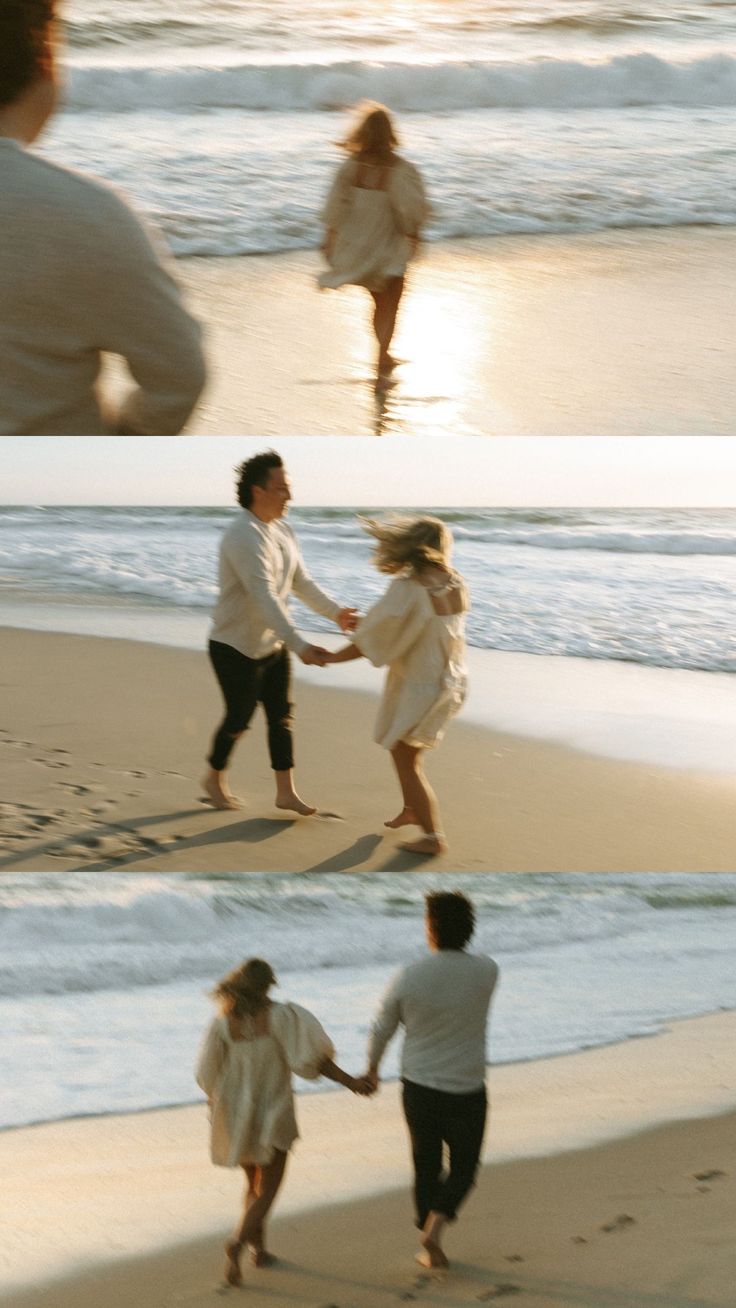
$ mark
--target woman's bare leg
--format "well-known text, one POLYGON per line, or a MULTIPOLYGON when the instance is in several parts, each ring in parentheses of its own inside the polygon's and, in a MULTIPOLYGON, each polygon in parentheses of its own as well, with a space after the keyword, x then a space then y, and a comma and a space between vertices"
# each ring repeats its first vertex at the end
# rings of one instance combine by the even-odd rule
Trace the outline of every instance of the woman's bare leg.
POLYGON ((418 820, 409 798, 402 774, 403 770, 399 765, 394 750, 391 750, 391 756, 397 775, 403 798, 403 807, 397 816, 384 822, 385 826, 392 829, 397 829, 405 825, 418 825, 418 820))
POLYGON ((430 854, 444 852, 445 844, 441 834, 439 809, 435 795, 424 773, 422 766, 422 749, 399 741, 390 752, 399 778, 405 805, 405 812, 409 810, 425 834, 419 841, 405 843, 402 847, 412 852, 430 854))
POLYGON ((379 348, 377 370, 379 377, 388 375, 395 363, 388 351, 395 329, 399 305, 404 287, 404 277, 396 277, 389 280, 381 291, 371 293, 374 303, 373 326, 379 348))
MULTIPOLYGON (((253 1265, 257 1267, 271 1266, 276 1260, 267 1250, 265 1246, 265 1219, 260 1225, 258 1229, 253 1232, 248 1244, 253 1265)), ((245 1200, 245 1212, 248 1212, 261 1193, 262 1183, 261 1168, 253 1164, 246 1164, 244 1168, 247 1180, 245 1200)))
POLYGON ((284 1177, 286 1167, 287 1153, 275 1149, 272 1161, 258 1169, 257 1187, 258 1193, 253 1197, 249 1178, 249 1184, 245 1199, 243 1216, 232 1239, 225 1244, 227 1259, 225 1275, 227 1282, 232 1285, 241 1285, 241 1275, 239 1262, 242 1246, 257 1243, 258 1234, 263 1232, 265 1220, 273 1204, 284 1177))

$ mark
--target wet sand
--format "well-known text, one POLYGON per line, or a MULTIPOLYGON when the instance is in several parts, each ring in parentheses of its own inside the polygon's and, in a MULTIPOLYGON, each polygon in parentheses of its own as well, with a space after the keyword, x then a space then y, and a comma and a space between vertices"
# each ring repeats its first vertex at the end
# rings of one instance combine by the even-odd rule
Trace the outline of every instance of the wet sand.
MULTIPOLYGON (((485 1167, 458 1223, 447 1234, 450 1273, 429 1275, 415 1265, 407 1147, 396 1085, 387 1085, 369 1102, 338 1092, 300 1097, 298 1109, 302 1132, 269 1237, 279 1263, 271 1270, 244 1269, 244 1302, 277 1308, 386 1308, 397 1303, 460 1305, 510 1300, 526 1308, 731 1308, 736 1270, 733 1230, 736 1213, 736 1014, 723 1013, 673 1024, 663 1034, 564 1057, 496 1068, 488 1073, 492 1102, 485 1167)), ((0 1159, 10 1220, 5 1222, 2 1278, 16 1308, 158 1308, 184 1304, 202 1308, 241 1294, 221 1285, 222 1241, 235 1218, 241 1188, 238 1174, 208 1164, 206 1110, 201 1106, 53 1123, 0 1133, 0 1159)))
POLYGON ((315 817, 302 819, 275 810, 261 718, 238 747, 231 773, 231 787, 247 801, 241 812, 216 812, 202 800, 203 759, 222 706, 205 654, 130 641, 0 628, 0 658, 5 703, 0 728, 0 870, 68 870, 341 872, 436 869, 442 871, 733 871, 736 828, 732 775, 605 759, 560 745, 497 732, 460 719, 428 761, 428 773, 440 798, 450 851, 439 859, 423 860, 397 849, 402 834, 385 830, 383 820, 398 811, 398 791, 386 754, 371 742, 376 699, 370 694, 296 682, 297 774, 302 795, 320 809, 315 817))
POLYGON ((682 228, 594 233, 576 236, 512 237, 459 240, 428 245, 411 271, 394 346, 402 361, 395 387, 377 400, 373 385, 368 296, 358 288, 319 293, 314 285, 320 258, 314 251, 241 258, 181 260, 177 267, 193 308, 206 324, 213 379, 202 406, 190 425, 191 434, 310 435, 430 434, 531 435, 732 435, 736 410, 736 380, 732 364, 732 307, 736 291, 736 234, 728 229, 682 228))

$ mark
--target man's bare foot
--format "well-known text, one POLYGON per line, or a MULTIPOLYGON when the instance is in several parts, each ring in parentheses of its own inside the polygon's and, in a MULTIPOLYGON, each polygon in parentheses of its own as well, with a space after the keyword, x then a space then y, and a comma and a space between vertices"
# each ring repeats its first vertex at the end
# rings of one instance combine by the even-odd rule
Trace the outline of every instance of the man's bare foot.
POLYGON ((215 808, 222 810, 235 810, 243 808, 243 802, 231 793, 223 774, 212 771, 206 774, 201 783, 206 794, 215 808))
POLYGON ((406 805, 395 818, 385 821, 384 826, 391 829, 397 829, 406 825, 417 825, 417 820, 413 809, 406 805))
POLYGON ((238 1287, 242 1284, 242 1280, 240 1268, 240 1261, 241 1244, 236 1241, 227 1241, 225 1245, 226 1258, 225 1277, 227 1284, 238 1287))
POLYGON ((416 1261, 422 1266, 429 1269, 436 1269, 441 1268, 446 1270, 449 1266, 449 1261, 440 1246, 426 1239, 422 1239, 423 1249, 415 1255, 416 1261))
POLYGON ((316 807, 310 806, 303 801, 294 791, 290 794, 277 796, 275 803, 277 808, 282 810, 293 811, 302 816, 311 816, 317 812, 316 807))
POLYGON ((429 856, 437 856, 447 851, 447 847, 446 843, 442 837, 435 835, 426 835, 415 841, 411 841, 401 842, 398 847, 404 851, 415 854, 429 856))
POLYGON ((263 1248, 258 1248, 250 1247, 250 1257, 252 1265, 257 1268, 267 1268, 273 1266, 277 1260, 275 1256, 263 1248))

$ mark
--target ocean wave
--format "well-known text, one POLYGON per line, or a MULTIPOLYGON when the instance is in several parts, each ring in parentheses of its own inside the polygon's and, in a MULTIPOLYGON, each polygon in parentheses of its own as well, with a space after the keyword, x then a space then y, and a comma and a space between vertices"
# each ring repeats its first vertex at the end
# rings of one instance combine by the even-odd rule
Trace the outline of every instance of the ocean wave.
MULTIPOLYGON (((391 890, 344 896, 322 884, 308 892, 275 889, 272 878, 265 887, 178 887, 149 878, 143 886, 79 887, 74 893, 8 894, 0 908, 0 997, 137 989, 200 979, 204 987, 243 952, 243 939, 270 961, 278 974, 401 964, 411 947, 421 951, 421 932, 408 936, 407 921, 421 919, 421 892, 395 898, 391 890)), ((515 889, 473 888, 473 898, 484 921, 478 929, 478 947, 492 947, 511 955, 533 955, 538 950, 619 937, 647 909, 712 909, 711 893, 691 887, 673 887, 672 902, 649 903, 660 887, 638 889, 628 884, 581 895, 559 882, 515 889)), ((717 905, 725 910, 736 902, 731 886, 717 905)))
MULTIPOLYGON (((151 878, 132 887, 112 876, 108 883, 88 877, 73 895, 51 891, 39 894, 9 891, 0 905, 0 997, 132 990, 187 981, 201 981, 203 989, 243 951, 244 938, 268 957, 278 975, 307 971, 328 972, 343 968, 400 965, 410 949, 421 950, 421 892, 395 897, 391 886, 346 896, 322 884, 305 894, 289 888, 281 893, 269 877, 265 887, 194 885, 172 887, 165 878, 151 878)), ((671 888, 638 886, 627 880, 581 892, 556 878, 552 885, 530 883, 522 888, 472 887, 480 921, 477 945, 517 956, 534 955, 537 951, 623 936, 644 912, 723 912, 736 906, 736 891, 729 885, 714 899, 714 890, 680 883, 671 888)))
POLYGON ((422 112, 480 109, 550 109, 567 110, 666 105, 697 106, 736 106, 736 56, 727 53, 709 54, 687 60, 672 60, 649 53, 631 53, 600 61, 546 58, 531 61, 419 63, 350 61, 275 64, 250 62, 220 66, 177 66, 95 65, 72 68, 67 98, 68 107, 76 111, 121 112, 149 109, 184 111, 231 108, 252 112, 331 111, 345 108, 365 98, 383 101, 395 110, 422 112))

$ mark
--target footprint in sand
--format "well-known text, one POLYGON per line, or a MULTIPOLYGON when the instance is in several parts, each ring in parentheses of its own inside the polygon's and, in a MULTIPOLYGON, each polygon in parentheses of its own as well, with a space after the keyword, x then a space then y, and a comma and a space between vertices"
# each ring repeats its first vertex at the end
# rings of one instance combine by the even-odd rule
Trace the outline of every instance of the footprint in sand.
POLYGON ((599 1229, 606 1233, 610 1233, 624 1230, 636 1223, 636 1219, 627 1214, 619 1214, 616 1218, 609 1222, 601 1225, 599 1229))
POLYGON ((32 761, 48 768, 66 768, 70 766, 70 764, 63 760, 58 760, 37 758, 32 761))
POLYGON ((720 1169, 712 1169, 693 1174, 694 1178, 698 1181, 704 1182, 725 1177, 727 1173, 720 1169))
POLYGON ((480 1293, 475 1297, 480 1301, 488 1301, 500 1298, 504 1296, 521 1292, 523 1288, 519 1285, 514 1283, 499 1283, 480 1293))
POLYGON ((80 796, 99 792, 103 787, 94 784, 90 785, 86 785, 79 783, 57 783, 58 787, 66 790, 76 795, 80 796))

